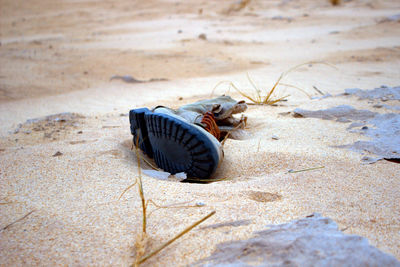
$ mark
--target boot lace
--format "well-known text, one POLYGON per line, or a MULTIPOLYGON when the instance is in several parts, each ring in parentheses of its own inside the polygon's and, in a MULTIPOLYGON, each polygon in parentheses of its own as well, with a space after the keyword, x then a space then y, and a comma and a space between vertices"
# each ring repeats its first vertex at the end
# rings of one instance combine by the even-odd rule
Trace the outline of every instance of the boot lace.
POLYGON ((220 140, 221 134, 220 130, 216 122, 216 120, 212 112, 206 112, 203 116, 201 123, 204 125, 205 125, 205 130, 206 130, 210 133, 218 139, 216 140, 220 140))

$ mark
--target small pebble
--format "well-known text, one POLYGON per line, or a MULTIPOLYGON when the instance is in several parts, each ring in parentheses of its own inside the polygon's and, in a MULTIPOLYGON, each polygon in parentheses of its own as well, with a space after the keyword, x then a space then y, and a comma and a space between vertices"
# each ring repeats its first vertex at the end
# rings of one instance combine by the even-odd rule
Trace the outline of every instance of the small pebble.
POLYGON ((206 205, 205 203, 201 202, 197 202, 195 205, 198 207, 202 207, 206 205))
POLYGON ((178 173, 176 173, 175 176, 177 179, 181 181, 186 179, 187 177, 186 173, 182 172, 178 173))
POLYGON ((206 34, 203 33, 199 35, 198 38, 202 40, 207 40, 207 38, 206 34))
POLYGON ((275 135, 272 135, 271 139, 272 138, 274 140, 279 140, 279 137, 275 135))
POLYGON ((53 156, 53 157, 57 157, 62 155, 64 154, 59 151, 57 151, 53 156))

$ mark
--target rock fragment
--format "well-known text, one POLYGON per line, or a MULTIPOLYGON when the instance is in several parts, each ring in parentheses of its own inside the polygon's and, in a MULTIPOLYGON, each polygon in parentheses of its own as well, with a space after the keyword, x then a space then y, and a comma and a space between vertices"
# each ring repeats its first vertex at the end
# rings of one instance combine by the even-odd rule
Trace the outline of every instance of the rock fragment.
POLYGON ((232 241, 219 244, 213 254, 209 257, 197 263, 201 266, 400 266, 400 262, 394 257, 379 250, 369 244, 367 239, 361 236, 345 234, 339 230, 337 224, 330 218, 323 217, 319 214, 315 213, 305 218, 278 225, 270 225, 269 229, 255 233, 255 236, 247 240, 232 241))

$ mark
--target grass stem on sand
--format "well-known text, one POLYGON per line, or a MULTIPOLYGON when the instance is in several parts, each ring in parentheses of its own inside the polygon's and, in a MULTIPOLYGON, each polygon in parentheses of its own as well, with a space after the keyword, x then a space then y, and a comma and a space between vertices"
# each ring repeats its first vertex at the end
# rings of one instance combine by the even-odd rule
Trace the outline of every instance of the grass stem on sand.
POLYGON ((325 168, 325 166, 318 166, 320 167, 306 168, 308 169, 294 170, 288 170, 288 173, 296 173, 308 171, 319 169, 325 168))
MULTIPOLYGON (((151 199, 146 202, 144 194, 141 172, 141 168, 140 161, 141 157, 139 151, 139 133, 137 133, 135 142, 136 146, 135 150, 137 159, 138 167, 138 177, 133 184, 129 186, 123 191, 118 200, 131 188, 138 184, 138 189, 141 200, 142 208, 142 230, 141 234, 137 236, 135 244, 136 251, 136 255, 135 262, 130 266, 138 266, 161 251, 162 250, 198 225, 206 220, 212 216, 217 212, 213 211, 206 216, 201 219, 185 229, 173 238, 145 256, 143 256, 146 252, 148 246, 149 238, 147 234, 146 228, 147 224, 147 208, 150 202, 158 208, 175 208, 182 207, 180 208, 193 207, 200 207, 199 205, 191 206, 184 206, 176 204, 177 205, 162 206, 157 204, 153 201, 151 199)), ((30 213, 19 219, 21 220, 29 215, 30 213)))
POLYGON ((147 222, 147 207, 143 189, 143 186, 141 172, 140 158, 139 147, 139 133, 137 133, 135 143, 136 141, 136 146, 135 150, 137 159, 138 167, 138 177, 133 185, 132 185, 126 189, 123 193, 127 192, 126 191, 137 183, 138 185, 138 189, 141 200, 142 208, 142 231, 141 235, 137 237, 135 244, 136 250, 136 257, 134 265, 135 267, 140 265, 139 261, 146 251, 148 240, 149 240, 146 232, 147 222))
POLYGON ((209 213, 209 214, 193 224, 186 228, 181 232, 171 239, 156 249, 155 250, 139 260, 139 264, 143 263, 150 258, 158 253, 166 247, 172 243, 191 230, 198 225, 206 220, 212 216, 217 212, 213 211, 209 213))
POLYGON ((10 223, 4 227, 0 229, 0 231, 3 231, 15 224, 23 220, 35 211, 36 210, 33 210, 29 212, 20 218, 11 223, 10 223))
POLYGON ((138 181, 137 179, 139 194, 141 199, 142 205, 142 218, 143 216, 142 223, 142 232, 145 233, 146 233, 147 218, 146 209, 147 208, 146 201, 144 195, 142 179, 141 172, 140 158, 139 149, 139 134, 137 134, 136 141, 136 146, 135 150, 137 159, 138 167, 138 181))

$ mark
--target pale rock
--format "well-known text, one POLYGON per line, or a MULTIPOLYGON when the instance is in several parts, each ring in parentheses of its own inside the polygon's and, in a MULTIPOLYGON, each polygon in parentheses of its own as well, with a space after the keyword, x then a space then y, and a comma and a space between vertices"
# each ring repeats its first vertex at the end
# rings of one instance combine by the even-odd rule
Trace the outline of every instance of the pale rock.
POLYGON ((142 170, 142 172, 148 176, 161 180, 167 180, 168 178, 171 174, 168 172, 159 171, 155 170, 142 170))
POLYGON ((175 178, 179 180, 180 181, 182 181, 186 179, 187 177, 186 173, 184 172, 179 172, 181 173, 176 173, 175 176, 175 178))
POLYGON ((367 239, 361 236, 345 234, 339 230, 337 224, 329 218, 325 218, 318 214, 313 214, 299 220, 295 220, 285 224, 275 225, 270 225, 268 230, 257 232, 255 236, 247 240, 242 240, 222 243, 218 245, 214 253, 208 258, 202 260, 194 265, 198 266, 269 266, 339 266, 400 266, 400 262, 392 256, 385 253, 370 245, 367 239))

